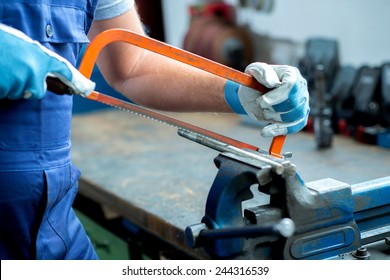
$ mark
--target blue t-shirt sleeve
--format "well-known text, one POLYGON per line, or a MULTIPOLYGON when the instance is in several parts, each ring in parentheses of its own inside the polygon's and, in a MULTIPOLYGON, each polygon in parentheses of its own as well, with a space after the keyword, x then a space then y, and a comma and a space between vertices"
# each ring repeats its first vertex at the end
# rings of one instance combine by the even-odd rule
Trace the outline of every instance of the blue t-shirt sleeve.
POLYGON ((132 8, 134 6, 135 2, 134 0, 99 0, 98 3, 95 14, 94 19, 95 20, 104 20, 114 18, 126 12, 132 8))

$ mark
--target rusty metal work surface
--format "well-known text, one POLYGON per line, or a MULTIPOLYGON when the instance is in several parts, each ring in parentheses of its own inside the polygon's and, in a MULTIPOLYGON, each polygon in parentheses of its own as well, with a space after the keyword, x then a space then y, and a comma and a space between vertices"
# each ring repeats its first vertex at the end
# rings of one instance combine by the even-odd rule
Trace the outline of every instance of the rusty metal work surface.
MULTIPOLYGON (((207 194, 217 172, 213 162, 218 152, 192 142, 177 135, 176 129, 142 118, 116 110, 107 110, 96 113, 74 116, 72 131, 72 153, 73 161, 83 174, 80 183, 80 193, 106 206, 145 229, 178 247, 185 248, 183 233, 186 226, 200 221, 203 215, 207 194)), ((350 184, 358 183, 390 175, 390 150, 357 143, 350 139, 339 137, 334 138, 333 148, 326 150, 317 150, 313 134, 299 133, 287 137, 283 152, 293 152, 292 163, 296 164, 298 172, 306 182, 329 177, 350 184)), ((261 138, 259 128, 243 125, 237 115, 219 114, 169 114, 177 118, 265 149, 269 147, 271 139, 261 138)))

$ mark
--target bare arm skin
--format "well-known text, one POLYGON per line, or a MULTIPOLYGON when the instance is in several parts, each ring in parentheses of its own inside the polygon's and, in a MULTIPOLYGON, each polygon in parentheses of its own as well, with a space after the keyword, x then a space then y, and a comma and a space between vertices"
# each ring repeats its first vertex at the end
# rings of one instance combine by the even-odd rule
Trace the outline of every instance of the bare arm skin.
MULTIPOLYGON (((224 97, 224 88, 226 80, 182 63, 126 43, 112 43, 103 49, 97 61, 100 70, 109 84, 128 98, 141 105, 161 110, 178 111, 232 112, 230 108, 226 103, 224 97)), ((112 19, 93 22, 88 36, 91 40, 98 34, 108 29, 115 28, 121 28, 144 34, 143 28, 136 9, 132 8, 124 14, 112 19)))

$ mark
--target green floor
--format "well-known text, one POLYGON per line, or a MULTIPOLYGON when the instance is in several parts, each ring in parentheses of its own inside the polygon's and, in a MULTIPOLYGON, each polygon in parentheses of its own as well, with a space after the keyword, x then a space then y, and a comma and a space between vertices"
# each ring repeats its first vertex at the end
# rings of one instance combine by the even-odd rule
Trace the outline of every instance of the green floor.
POLYGON ((113 234, 92 220, 81 212, 76 209, 76 213, 90 238, 99 257, 99 259, 106 260, 126 260, 130 258, 130 255, 127 242, 113 234))

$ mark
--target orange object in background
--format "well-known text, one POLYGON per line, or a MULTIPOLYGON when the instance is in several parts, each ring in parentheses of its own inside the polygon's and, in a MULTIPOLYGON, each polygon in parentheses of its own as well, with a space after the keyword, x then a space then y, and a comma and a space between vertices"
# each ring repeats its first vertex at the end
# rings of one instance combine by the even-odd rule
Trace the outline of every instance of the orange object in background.
POLYGON ((248 30, 236 24, 236 9, 232 6, 221 2, 219 3, 212 3, 203 5, 191 6, 189 12, 191 17, 190 21, 190 25, 183 42, 183 49, 238 70, 243 71, 247 65, 253 61, 253 51, 252 40, 248 30))

